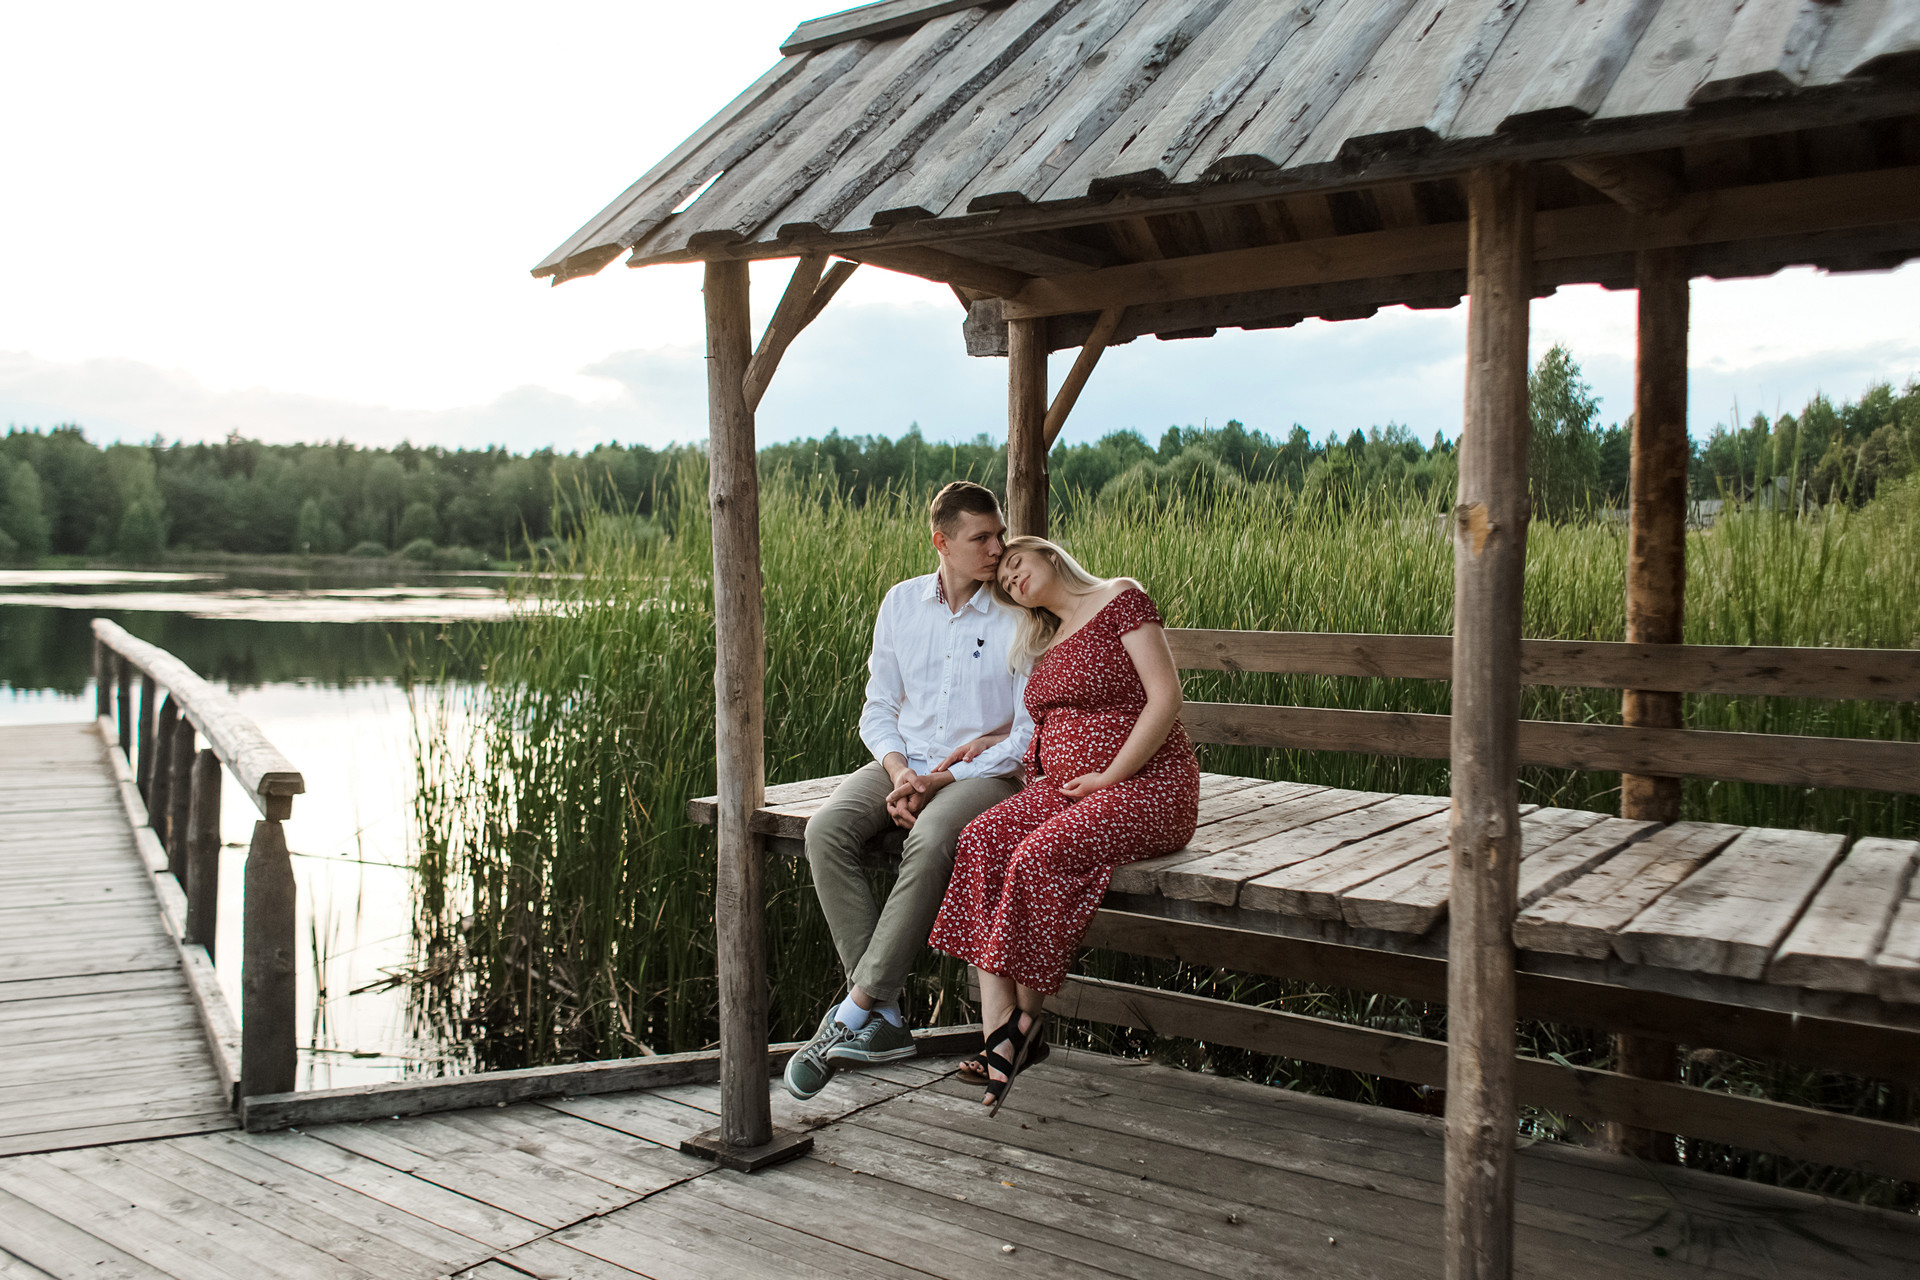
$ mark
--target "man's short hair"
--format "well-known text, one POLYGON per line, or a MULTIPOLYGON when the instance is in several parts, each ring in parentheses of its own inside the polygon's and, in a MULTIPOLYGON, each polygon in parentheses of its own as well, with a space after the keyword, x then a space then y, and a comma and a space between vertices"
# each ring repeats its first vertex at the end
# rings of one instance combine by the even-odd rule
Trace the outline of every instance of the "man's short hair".
POLYGON ((950 533, 962 514, 975 514, 996 517, 1002 515, 999 501, 990 489, 970 481, 954 481, 943 487, 932 499, 929 509, 930 524, 934 530, 950 533))

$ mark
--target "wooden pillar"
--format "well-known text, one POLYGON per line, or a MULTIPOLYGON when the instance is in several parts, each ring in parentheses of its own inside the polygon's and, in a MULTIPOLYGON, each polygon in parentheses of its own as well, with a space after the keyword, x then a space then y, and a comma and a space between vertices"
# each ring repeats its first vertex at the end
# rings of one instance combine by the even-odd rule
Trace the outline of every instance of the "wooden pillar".
POLYGON ((180 715, 169 741, 163 744, 167 752, 168 768, 165 845, 169 867, 182 887, 190 891, 192 866, 188 851, 188 835, 196 741, 194 727, 185 715, 180 715))
POLYGON ((167 826, 169 814, 169 790, 171 778, 170 754, 178 719, 178 709, 169 694, 161 702, 157 716, 151 724, 151 744, 143 742, 142 757, 147 768, 146 793, 148 812, 148 825, 159 838, 163 848, 169 850, 166 869, 178 877, 179 869, 172 854, 167 826))
POLYGON ((93 644, 93 670, 96 698, 95 709, 97 718, 105 718, 111 715, 111 685, 113 677, 112 655, 103 642, 96 637, 93 644))
POLYGON ((131 769, 137 759, 137 751, 132 734, 133 719, 131 687, 131 665, 116 653, 113 658, 113 664, 116 674, 117 698, 117 733, 121 750, 131 769))
POLYGON ((135 760, 135 777, 140 794, 149 807, 149 817, 151 822, 151 791, 157 712, 157 687, 153 677, 143 674, 141 680, 141 695, 137 730, 138 746, 135 760))
MULTIPOLYGON (((1643 251, 1637 256, 1638 322, 1634 418, 1631 444, 1629 545, 1626 590, 1626 640, 1639 643, 1678 644, 1684 640, 1685 544, 1688 478, 1687 383, 1690 296, 1687 254, 1683 249, 1643 251)), ((1681 783, 1678 777, 1622 775, 1621 816, 1672 823, 1681 817, 1681 783)), ((1676 1048, 1671 1042, 1620 1034, 1613 1041, 1616 1071, 1638 1077, 1671 1081, 1677 1073, 1676 1048)), ((1682 727, 1682 694, 1671 691, 1628 690, 1623 693, 1622 717, 1625 724, 1669 728, 1682 727)), ((1601 1144, 1613 1151, 1671 1163, 1675 1159, 1672 1136, 1609 1121, 1601 1129, 1601 1144)))
POLYGON ((1448 1091, 1446 1109, 1444 1274, 1451 1280, 1504 1280, 1512 1274, 1512 1217, 1516 1128, 1514 951, 1511 939, 1521 842, 1517 789, 1521 608, 1528 522, 1528 349, 1533 196, 1531 174, 1522 166, 1499 163, 1469 174, 1468 341, 1465 410, 1454 526, 1455 561, 1451 760, 1448 1091))
POLYGON ((297 1053, 296 982, 296 890, 282 824, 275 820, 256 821, 244 873, 242 988, 242 1096, 294 1091, 296 1083, 297 1053))
POLYGON ((716 886, 722 1111, 721 1138, 732 1148, 760 1147, 772 1139, 768 1086, 766 957, 761 843, 749 828, 750 817, 764 799, 764 647, 762 583, 754 416, 747 404, 744 383, 751 352, 748 264, 742 260, 706 264, 705 305, 708 338, 710 497, 713 523, 718 867, 716 886))
POLYGON ((1045 424, 1047 413, 1046 382, 1046 319, 1016 319, 1009 322, 1007 512, 1010 529, 1014 535, 1048 536, 1048 487, 1045 424))
POLYGON ((193 756, 189 789, 190 800, 186 824, 187 898, 185 941, 204 946, 210 959, 214 956, 217 928, 220 857, 220 813, 223 781, 220 762, 212 749, 202 749, 193 756))

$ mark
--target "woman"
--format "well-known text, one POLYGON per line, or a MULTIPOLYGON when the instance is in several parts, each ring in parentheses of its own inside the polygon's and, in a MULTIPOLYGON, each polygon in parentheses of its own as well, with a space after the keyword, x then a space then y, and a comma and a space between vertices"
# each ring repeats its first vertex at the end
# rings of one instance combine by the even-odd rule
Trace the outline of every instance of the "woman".
POLYGON ((1046 1051, 1037 1032, 1045 996, 1057 990, 1117 865, 1181 849, 1195 832, 1199 768, 1179 719, 1181 688, 1158 612, 1144 590, 1131 579, 1096 580, 1062 548, 1042 538, 1017 536, 1006 545, 994 585, 995 598, 1024 611, 1009 657, 1016 671, 1030 670, 1024 697, 1036 729, 1024 763, 1024 790, 974 819, 960 835, 952 877, 930 940, 934 946, 975 966, 988 1038, 971 1074, 985 1082, 988 1114, 996 1112, 1015 1074, 1046 1051))

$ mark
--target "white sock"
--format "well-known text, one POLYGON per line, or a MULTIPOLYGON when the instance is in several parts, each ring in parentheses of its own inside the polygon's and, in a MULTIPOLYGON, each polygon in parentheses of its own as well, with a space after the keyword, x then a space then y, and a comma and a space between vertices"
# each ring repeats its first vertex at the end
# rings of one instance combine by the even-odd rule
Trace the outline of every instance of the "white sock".
POLYGON ((855 1032, 861 1030, 871 1018, 871 1012, 860 1007, 850 994, 836 1009, 834 1016, 836 1020, 855 1032))
POLYGON ((884 1004, 877 1005, 873 1012, 881 1015, 887 1022, 896 1027, 904 1026, 904 1019, 896 1002, 890 1001, 884 1004))

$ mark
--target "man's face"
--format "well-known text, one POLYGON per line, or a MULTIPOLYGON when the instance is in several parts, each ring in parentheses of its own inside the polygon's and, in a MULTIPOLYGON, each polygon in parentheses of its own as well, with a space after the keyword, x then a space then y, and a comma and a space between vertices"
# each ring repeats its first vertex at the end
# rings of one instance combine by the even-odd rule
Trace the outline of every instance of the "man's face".
POLYGON ((955 571, 976 581, 985 582, 993 578, 1004 550, 1005 526, 998 516, 963 512, 950 531, 934 531, 935 547, 955 571))

